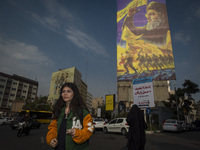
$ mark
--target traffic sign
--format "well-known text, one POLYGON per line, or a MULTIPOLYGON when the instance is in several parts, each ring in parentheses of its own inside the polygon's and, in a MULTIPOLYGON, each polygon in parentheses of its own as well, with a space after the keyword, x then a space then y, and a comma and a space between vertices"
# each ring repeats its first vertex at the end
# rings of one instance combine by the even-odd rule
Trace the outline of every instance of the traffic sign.
POLYGON ((151 108, 149 107, 147 108, 146 109, 146 113, 151 113, 151 108))

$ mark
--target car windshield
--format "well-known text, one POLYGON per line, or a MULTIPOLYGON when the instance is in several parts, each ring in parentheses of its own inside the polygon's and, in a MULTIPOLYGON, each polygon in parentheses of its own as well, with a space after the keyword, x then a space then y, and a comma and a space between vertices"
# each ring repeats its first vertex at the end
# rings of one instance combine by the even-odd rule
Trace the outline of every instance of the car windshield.
POLYGON ((176 121, 174 120, 166 120, 165 123, 176 123, 176 121))
POLYGON ((95 121, 104 121, 104 120, 100 118, 96 118, 96 119, 93 120, 95 121))

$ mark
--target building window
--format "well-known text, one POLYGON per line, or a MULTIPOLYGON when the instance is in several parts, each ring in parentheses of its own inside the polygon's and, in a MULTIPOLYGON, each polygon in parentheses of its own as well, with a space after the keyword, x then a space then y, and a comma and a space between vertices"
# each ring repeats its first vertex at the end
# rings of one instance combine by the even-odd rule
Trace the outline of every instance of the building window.
POLYGON ((12 88, 12 91, 16 91, 16 88, 12 88))
POLYGON ((4 85, 0 85, 0 88, 4 88, 4 85))
POLYGON ((11 97, 14 97, 16 95, 14 94, 10 94, 11 97))
POLYGON ((0 79, 0 81, 5 82, 7 81, 4 79, 0 79))

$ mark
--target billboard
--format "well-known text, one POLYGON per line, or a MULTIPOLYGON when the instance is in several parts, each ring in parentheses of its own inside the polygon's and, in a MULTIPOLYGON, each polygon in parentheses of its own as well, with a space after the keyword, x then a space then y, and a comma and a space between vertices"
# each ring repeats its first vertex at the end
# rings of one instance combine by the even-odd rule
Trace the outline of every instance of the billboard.
POLYGON ((138 105, 138 107, 143 108, 151 107, 155 107, 154 98, 153 86, 152 77, 144 77, 146 78, 142 78, 133 80, 133 96, 134 104, 138 105))
POLYGON ((115 94, 111 94, 113 95, 107 95, 105 96, 106 106, 106 111, 113 111, 114 110, 115 100, 115 94))
POLYGON ((134 79, 152 76, 154 80, 176 80, 174 61, 172 47, 171 37, 169 27, 167 11, 166 4, 165 0, 117 0, 117 80, 132 80, 134 79))

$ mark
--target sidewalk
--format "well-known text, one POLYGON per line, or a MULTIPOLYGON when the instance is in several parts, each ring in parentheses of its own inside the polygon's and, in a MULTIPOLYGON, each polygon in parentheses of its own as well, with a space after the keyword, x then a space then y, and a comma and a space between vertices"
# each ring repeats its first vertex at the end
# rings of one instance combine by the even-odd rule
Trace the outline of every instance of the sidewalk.
POLYGON ((145 131, 147 135, 148 134, 153 134, 163 132, 160 130, 155 130, 153 131, 145 131))

